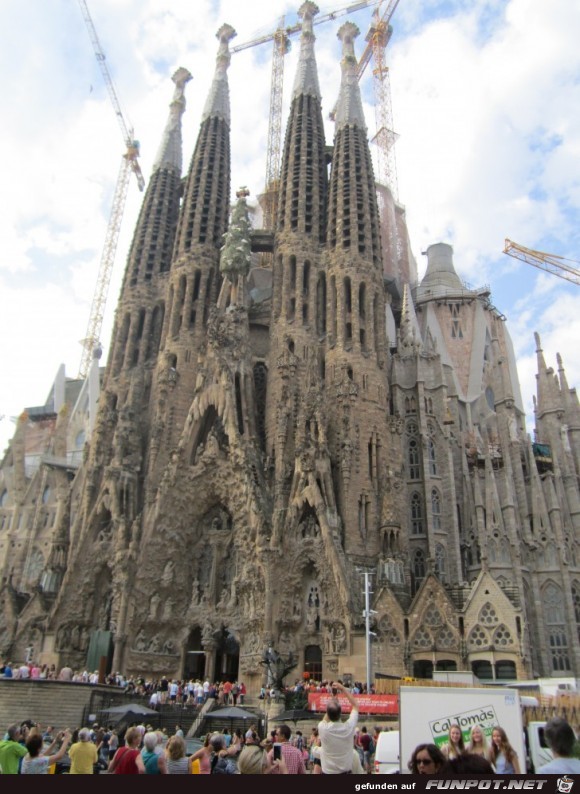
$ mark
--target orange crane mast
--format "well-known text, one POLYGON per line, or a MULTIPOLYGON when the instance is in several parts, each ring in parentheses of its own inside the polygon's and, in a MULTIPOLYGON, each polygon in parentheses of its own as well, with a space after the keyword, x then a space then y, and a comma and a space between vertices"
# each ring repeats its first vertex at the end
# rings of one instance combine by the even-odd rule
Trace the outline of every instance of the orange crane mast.
POLYGON ((537 251, 518 244, 506 238, 503 253, 527 263, 543 271, 548 272, 577 285, 580 285, 580 270, 571 263, 580 264, 576 260, 568 259, 553 254, 537 251))
POLYGON ((372 140, 377 146, 378 156, 377 182, 388 185, 394 198, 398 200, 398 184, 394 144, 399 136, 394 132, 389 69, 386 65, 385 52, 393 32, 390 22, 400 0, 389 0, 382 14, 380 5, 374 11, 371 26, 366 38, 367 45, 359 61, 359 81, 371 58, 373 63, 373 80, 375 99, 376 132, 372 140))
POLYGON ((133 129, 128 126, 123 115, 118 98, 95 27, 85 0, 79 0, 79 4, 91 41, 95 55, 109 94, 110 99, 122 132, 126 150, 123 155, 117 181, 103 249, 85 337, 82 341, 83 351, 79 372, 79 378, 86 378, 94 349, 100 346, 100 338, 109 286, 115 258, 131 173, 134 172, 140 192, 144 190, 145 182, 138 160, 139 154, 139 142, 135 139, 133 129))

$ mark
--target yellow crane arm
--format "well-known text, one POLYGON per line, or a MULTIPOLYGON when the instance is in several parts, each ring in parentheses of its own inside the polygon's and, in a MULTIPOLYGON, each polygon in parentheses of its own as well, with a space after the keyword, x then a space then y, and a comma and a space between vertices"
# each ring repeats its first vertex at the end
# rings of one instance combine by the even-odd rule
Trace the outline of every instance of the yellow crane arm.
MULTIPOLYGON (((383 0, 360 0, 348 5, 314 18, 313 25, 318 25, 323 23, 357 11, 373 7, 379 4, 383 0)), ((249 41, 232 47, 231 52, 236 53, 244 50, 273 40, 281 34, 279 28, 271 32, 257 37, 249 41)), ((292 35, 301 31, 302 27, 301 22, 294 25, 286 27, 283 32, 288 36, 292 35)))
POLYGON ((531 249, 516 243, 507 238, 506 239, 503 253, 527 263, 541 270, 548 272, 577 285, 580 285, 580 270, 569 263, 580 264, 575 260, 567 259, 560 256, 531 249))

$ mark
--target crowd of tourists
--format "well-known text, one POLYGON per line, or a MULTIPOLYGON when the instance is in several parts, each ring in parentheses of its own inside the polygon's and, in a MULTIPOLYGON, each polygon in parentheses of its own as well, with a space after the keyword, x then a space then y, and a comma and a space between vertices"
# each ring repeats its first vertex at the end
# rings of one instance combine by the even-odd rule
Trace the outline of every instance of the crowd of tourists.
POLYGON ((288 725, 281 723, 266 737, 260 736, 256 725, 251 725, 245 733, 238 729, 230 734, 227 729, 207 735, 199 749, 188 756, 183 731, 178 725, 170 736, 145 724, 132 726, 119 736, 114 729, 95 726, 57 732, 50 726, 45 729, 31 720, 8 726, 4 739, 0 743, 0 768, 3 774, 48 774, 52 771, 65 771, 71 774, 92 774, 99 771, 115 774, 349 774, 370 771, 370 748, 364 737, 368 736, 365 728, 357 730, 358 715, 357 702, 349 690, 339 682, 331 685, 332 690, 345 696, 353 709, 345 722, 341 721, 341 709, 337 698, 330 699, 325 716, 307 738, 298 730, 293 734, 288 725))

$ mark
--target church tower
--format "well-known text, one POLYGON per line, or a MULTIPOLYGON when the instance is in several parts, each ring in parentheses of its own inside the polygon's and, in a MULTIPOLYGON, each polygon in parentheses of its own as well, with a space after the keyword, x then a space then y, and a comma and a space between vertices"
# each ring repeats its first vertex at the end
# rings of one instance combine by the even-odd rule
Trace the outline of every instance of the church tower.
POLYGON ((224 24, 216 34, 219 44, 213 81, 206 101, 196 145, 186 177, 167 289, 167 304, 162 335, 162 350, 157 369, 153 395, 155 437, 149 462, 149 474, 159 477, 169 458, 169 453, 176 445, 192 400, 199 360, 205 353, 205 333, 210 309, 216 302, 220 286, 219 255, 228 221, 230 188, 230 108, 227 72, 230 62, 229 42, 236 34, 230 25, 224 24))
POLYGON ((391 436, 387 428, 389 411, 386 365, 385 303, 376 190, 358 82, 354 42, 359 30, 353 23, 347 22, 339 29, 338 36, 342 43, 342 79, 335 121, 336 125, 329 192, 327 233, 328 323, 325 376, 329 411, 329 440, 341 519, 340 536, 345 552, 362 560, 376 559, 380 547, 378 528, 383 522, 383 500, 386 484, 384 478, 388 459, 394 476, 398 475, 396 455, 391 454, 391 436))

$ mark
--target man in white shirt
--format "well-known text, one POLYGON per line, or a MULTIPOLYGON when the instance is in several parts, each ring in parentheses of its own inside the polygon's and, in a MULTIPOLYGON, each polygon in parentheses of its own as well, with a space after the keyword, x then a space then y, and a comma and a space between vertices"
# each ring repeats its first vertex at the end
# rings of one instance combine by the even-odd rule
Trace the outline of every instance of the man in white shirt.
POLYGON ((321 765, 323 774, 351 774, 353 757, 353 739, 358 721, 358 708, 357 701, 342 683, 336 682, 331 684, 333 694, 340 692, 347 698, 352 708, 350 715, 345 722, 341 722, 341 707, 336 697, 329 700, 325 716, 318 726, 319 737, 321 744, 321 765))

